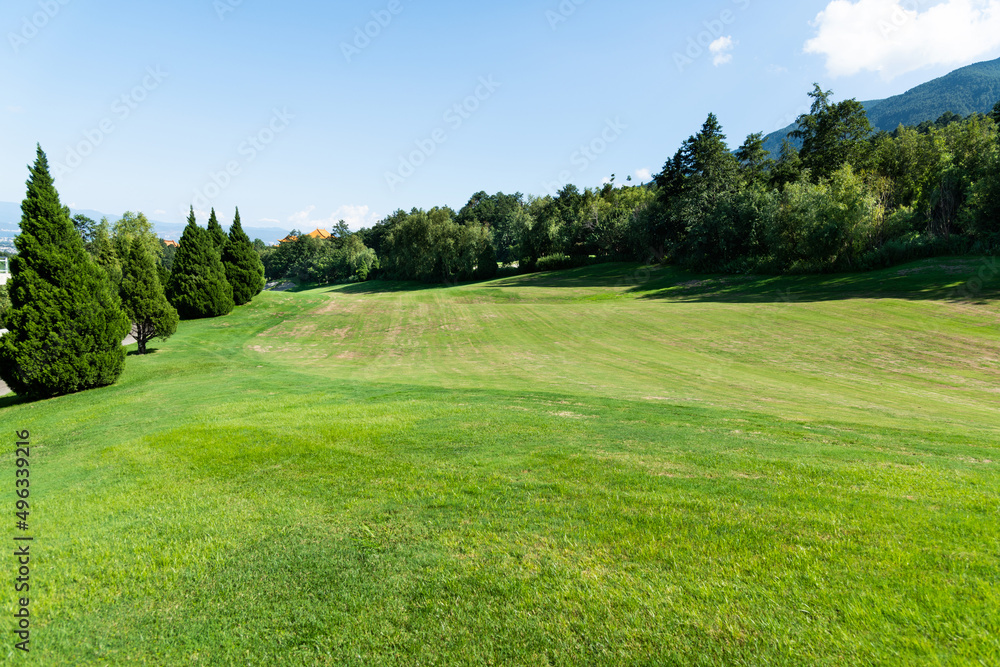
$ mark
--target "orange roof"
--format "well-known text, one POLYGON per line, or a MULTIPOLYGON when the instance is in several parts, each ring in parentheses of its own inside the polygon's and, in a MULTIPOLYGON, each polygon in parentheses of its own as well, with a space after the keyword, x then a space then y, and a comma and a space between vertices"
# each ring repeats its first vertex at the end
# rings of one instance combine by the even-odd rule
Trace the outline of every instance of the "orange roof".
MULTIPOLYGON (((307 236, 324 240, 333 237, 330 233, 322 229, 317 229, 307 235, 307 236)), ((285 238, 280 240, 279 243, 293 242, 297 240, 298 237, 289 235, 285 238)))
POLYGON ((164 240, 166 247, 179 247, 179 243, 175 241, 171 240, 164 240))

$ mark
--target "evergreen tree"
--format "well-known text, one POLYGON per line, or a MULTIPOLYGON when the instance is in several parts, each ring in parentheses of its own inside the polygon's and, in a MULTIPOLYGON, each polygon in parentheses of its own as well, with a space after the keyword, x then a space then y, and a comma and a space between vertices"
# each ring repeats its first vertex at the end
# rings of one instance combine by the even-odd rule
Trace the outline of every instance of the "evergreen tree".
POLYGON ((217 218, 213 207, 211 211, 207 229, 211 237, 212 243, 218 253, 221 253, 227 241, 227 236, 217 218))
POLYGON ((227 278, 233 289, 233 297, 236 305, 243 305, 250 302, 252 298, 261 292, 265 284, 264 275, 264 268, 259 255, 242 228, 238 208, 222 253, 222 260, 227 278))
POLYGON ((121 266, 110 231, 110 226, 107 218, 102 218, 101 223, 96 227, 92 244, 92 255, 97 264, 105 271, 114 289, 117 289, 121 281, 122 273, 121 266))
POLYGON ((745 183, 753 185, 765 184, 775 163, 770 157, 769 151, 764 148, 763 133, 758 133, 748 135, 743 145, 734 153, 740 163, 745 183))
POLYGON ((113 384, 121 374, 125 363, 125 351, 121 343, 128 331, 128 321, 117 294, 110 285, 106 275, 87 254, 83 240, 60 203, 45 155, 39 145, 22 208, 21 232, 14 242, 19 254, 12 260, 10 287, 11 307, 4 319, 10 332, 0 338, 0 376, 15 393, 36 397, 48 397, 113 384))
POLYGON ((869 149, 868 140, 873 132, 863 105, 853 99, 834 104, 829 101, 833 91, 823 91, 819 84, 814 84, 814 90, 808 94, 813 100, 810 113, 801 115, 797 120, 797 128, 788 136, 802 141, 801 156, 804 167, 810 170, 814 179, 828 178, 846 163, 859 170, 866 165, 869 149))
POLYGON ((155 337, 164 340, 176 332, 178 324, 178 312, 167 300, 159 278, 155 259, 142 238, 137 236, 133 238, 124 260, 122 281, 120 290, 123 307, 132 324, 132 334, 138 345, 138 354, 146 354, 146 344, 155 337))
POLYGON ((210 233, 197 225, 192 206, 174 261, 166 292, 167 298, 176 308, 181 319, 195 319, 221 316, 229 313, 234 309, 233 290, 227 280, 219 254, 215 249, 210 233))

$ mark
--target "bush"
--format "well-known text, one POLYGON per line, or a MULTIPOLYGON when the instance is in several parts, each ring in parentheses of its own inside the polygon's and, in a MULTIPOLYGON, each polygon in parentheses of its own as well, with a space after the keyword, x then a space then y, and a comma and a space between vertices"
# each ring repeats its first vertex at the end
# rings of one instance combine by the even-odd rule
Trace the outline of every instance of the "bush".
POLYGON ((585 263, 578 258, 574 258, 562 253, 558 253, 539 258, 535 265, 539 272, 561 270, 582 266, 585 263))

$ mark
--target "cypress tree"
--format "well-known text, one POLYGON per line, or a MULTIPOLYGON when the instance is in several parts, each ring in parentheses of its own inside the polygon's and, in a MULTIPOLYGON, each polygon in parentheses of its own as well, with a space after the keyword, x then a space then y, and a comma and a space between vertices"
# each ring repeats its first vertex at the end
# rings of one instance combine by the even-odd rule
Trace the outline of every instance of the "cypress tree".
POLYGON ((232 284, 234 301, 236 305, 243 305, 250 302, 252 298, 261 292, 265 284, 264 275, 264 268, 259 255, 242 228, 238 207, 231 227, 227 241, 222 254, 222 259, 228 281, 232 284))
POLYGON ((226 278, 219 254, 215 249, 210 233, 197 225, 192 206, 187 225, 183 232, 174 260, 170 278, 166 288, 166 295, 171 304, 175 306, 181 319, 195 319, 221 316, 229 313, 234 309, 233 290, 226 278))
POLYGON ((139 354, 146 354, 146 344, 155 337, 164 340, 176 332, 178 324, 178 312, 167 300, 159 278, 155 259, 143 239, 137 236, 133 238, 127 252, 122 271, 121 295, 123 307, 132 324, 132 334, 138 345, 139 354))
POLYGON ((96 229, 92 246, 92 257, 96 262, 106 273, 112 285, 116 290, 120 284, 122 273, 120 260, 116 252, 114 243, 109 231, 109 224, 107 218, 103 218, 100 224, 96 229))
POLYGON ((114 384, 125 365, 125 351, 121 343, 128 331, 128 321, 117 293, 110 284, 106 274, 90 257, 67 212, 60 204, 45 154, 39 145, 22 208, 21 232, 14 242, 19 254, 12 259, 12 276, 10 282, 11 307, 4 319, 10 332, 0 338, 0 376, 14 392, 31 397, 48 397, 114 384))
POLYGON ((217 218, 214 208, 212 207, 207 229, 210 234, 213 245, 217 252, 221 254, 227 240, 227 236, 217 218))

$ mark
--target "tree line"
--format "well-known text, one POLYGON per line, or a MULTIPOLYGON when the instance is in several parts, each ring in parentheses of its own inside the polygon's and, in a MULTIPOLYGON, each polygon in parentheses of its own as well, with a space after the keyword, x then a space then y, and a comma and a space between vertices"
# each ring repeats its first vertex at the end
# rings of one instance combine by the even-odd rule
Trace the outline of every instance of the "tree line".
POLYGON ((99 223, 83 216, 71 217, 69 209, 61 205, 44 153, 39 145, 22 206, 20 233, 15 240, 16 254, 11 260, 11 277, 0 300, 0 324, 10 331, 0 338, 0 377, 16 394, 34 397, 49 397, 113 384, 124 369, 126 353, 122 343, 129 332, 136 340, 139 354, 148 353, 147 344, 154 339, 166 339, 177 331, 178 320, 223 316, 261 292, 265 283, 259 255, 242 228, 238 209, 228 235, 221 227, 213 209, 206 229, 198 225, 192 208, 179 247, 169 249, 155 234, 151 222, 141 213, 128 212, 112 226, 106 218, 99 223))
POLYGON ((553 196, 477 192, 459 212, 447 207, 395 212, 371 227, 351 235, 345 224, 328 242, 307 237, 260 251, 269 279, 294 278, 315 283, 376 278, 445 282, 490 278, 498 273, 556 269, 607 261, 661 261, 700 271, 742 273, 792 273, 874 269, 928 256, 969 252, 988 252, 1000 245, 1000 158, 998 154, 1000 102, 990 114, 961 117, 951 113, 915 127, 900 127, 892 133, 873 132, 862 104, 853 99, 835 103, 831 93, 815 85, 810 111, 798 117, 795 131, 777 156, 766 151, 762 133, 751 134, 733 151, 717 117, 711 113, 699 131, 688 138, 649 183, 618 185, 614 176, 600 189, 567 185, 553 196))

